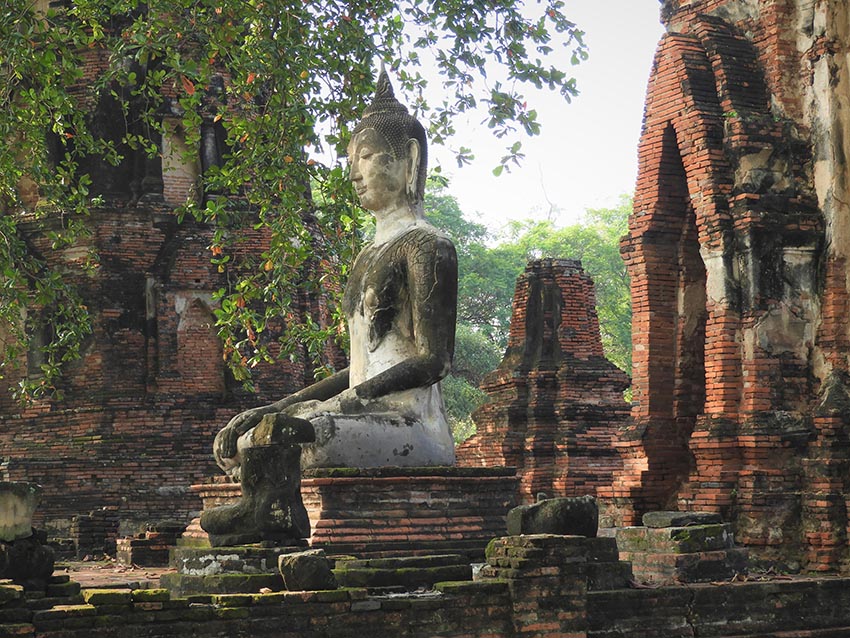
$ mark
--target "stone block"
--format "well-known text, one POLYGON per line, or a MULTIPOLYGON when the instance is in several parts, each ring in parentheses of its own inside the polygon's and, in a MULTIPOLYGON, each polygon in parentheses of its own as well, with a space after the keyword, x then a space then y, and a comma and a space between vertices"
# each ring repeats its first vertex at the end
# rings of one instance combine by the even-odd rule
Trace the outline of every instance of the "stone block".
POLYGON ((164 574, 160 580, 162 585, 168 589, 174 596, 181 597, 202 594, 235 593, 259 593, 261 589, 266 588, 280 591, 283 587, 283 581, 279 574, 237 574, 193 575, 179 574, 164 574))
POLYGON ((113 589, 87 589, 82 592, 83 601, 89 604, 100 607, 104 605, 129 605, 132 601, 132 597, 131 590, 113 589))
POLYGON ((41 486, 35 483, 2 481, 0 485, 0 540, 8 542, 32 536, 32 518, 35 510, 41 498, 42 490, 41 486))
POLYGON ((705 582, 729 580, 737 574, 746 574, 748 566, 748 550, 740 548, 726 550, 689 553, 685 554, 673 553, 624 553, 623 558, 630 561, 636 578, 642 581, 660 584, 705 582))
POLYGON ((585 543, 587 550, 587 558, 588 562, 617 562, 619 559, 619 552, 617 543, 615 538, 611 537, 597 537, 593 538, 588 538, 585 543))
POLYGON ((587 580, 587 587, 589 591, 599 591, 615 589, 621 589, 629 587, 633 580, 632 564, 624 561, 617 561, 615 562, 588 562, 586 566, 587 580))
POLYGON ((304 591, 331 590, 337 588, 337 582, 328 559, 325 554, 324 550, 318 549, 281 555, 278 559, 278 566, 286 589, 290 591, 304 591))
POLYGON ((290 553, 301 551, 302 547, 265 547, 249 545, 221 548, 176 547, 171 552, 171 564, 176 567, 179 573, 196 576, 204 576, 220 574, 273 574, 277 572, 279 556, 290 553))
POLYGON ((408 590, 416 589, 421 587, 432 588, 436 583, 444 581, 468 581, 472 579, 472 567, 468 564, 413 568, 347 568, 334 570, 337 580, 342 587, 356 587, 379 588, 398 587, 408 590))
POLYGON ((10 542, 0 541, 0 578, 7 578, 18 584, 23 585, 26 589, 41 590, 47 587, 54 568, 54 556, 52 548, 42 543, 36 534, 10 542))
POLYGON ((598 525, 598 508, 595 498, 590 496, 551 499, 547 499, 533 504, 516 507, 508 512, 507 529, 509 535, 534 534, 552 534, 596 537, 598 525))
POLYGON ((729 524, 714 524, 712 525, 696 525, 685 527, 668 527, 660 528, 638 527, 628 527, 618 529, 616 534, 617 544, 621 552, 682 553, 713 551, 726 549, 734 547, 734 538, 729 524))

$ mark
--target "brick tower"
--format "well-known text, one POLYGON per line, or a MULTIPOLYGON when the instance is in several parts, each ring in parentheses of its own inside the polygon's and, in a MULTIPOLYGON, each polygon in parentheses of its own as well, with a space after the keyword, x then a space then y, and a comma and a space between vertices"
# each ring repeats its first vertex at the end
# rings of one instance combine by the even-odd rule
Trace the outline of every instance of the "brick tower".
POLYGON ((633 404, 631 424, 618 444, 626 466, 611 495, 620 524, 635 524, 643 512, 654 509, 694 509, 720 511, 737 525, 737 539, 768 558, 797 559, 813 570, 836 570, 847 557, 848 436, 850 429, 848 402, 848 253, 850 246, 848 179, 850 112, 850 15, 846 2, 789 0, 663 0, 662 20, 667 30, 658 47, 648 87, 634 210, 622 248, 631 279, 633 310, 633 404))
POLYGON ((629 415, 622 393, 628 385, 628 376, 604 357, 596 312, 593 283, 578 261, 563 259, 532 260, 517 280, 507 351, 498 369, 485 378, 481 388, 489 394, 489 401, 473 415, 478 433, 458 447, 458 465, 482 467, 506 466, 518 468, 520 501, 531 504, 541 492, 549 497, 595 495, 600 487, 609 486, 615 473, 621 469, 621 462, 612 444, 618 428, 629 415))

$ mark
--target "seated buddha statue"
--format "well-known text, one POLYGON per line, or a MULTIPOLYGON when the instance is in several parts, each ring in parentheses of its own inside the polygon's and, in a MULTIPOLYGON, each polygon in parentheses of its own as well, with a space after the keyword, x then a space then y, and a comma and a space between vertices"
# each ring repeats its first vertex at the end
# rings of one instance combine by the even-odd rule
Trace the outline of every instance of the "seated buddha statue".
POLYGON ((395 97, 387 75, 382 70, 373 102, 366 108, 348 146, 350 178, 362 206, 375 216, 375 236, 356 257, 342 300, 350 335, 350 367, 272 404, 252 409, 235 416, 216 436, 214 447, 216 461, 231 477, 240 478, 246 450, 258 445, 275 444, 274 428, 256 428, 266 415, 275 415, 276 423, 309 422, 315 430, 315 442, 302 444, 302 468, 335 467, 433 466, 454 464, 454 446, 438 382, 450 371, 454 347, 457 294, 457 260, 454 246, 448 238, 425 221, 422 208, 427 165, 427 148, 424 128, 395 97))

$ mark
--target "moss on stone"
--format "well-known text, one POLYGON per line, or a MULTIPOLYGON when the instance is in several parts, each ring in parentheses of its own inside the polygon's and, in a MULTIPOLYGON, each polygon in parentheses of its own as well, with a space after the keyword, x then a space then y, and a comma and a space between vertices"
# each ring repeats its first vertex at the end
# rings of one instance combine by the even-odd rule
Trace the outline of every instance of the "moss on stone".
POLYGON ((97 606, 106 605, 117 605, 130 604, 133 599, 131 590, 111 589, 86 589, 81 591, 83 599, 86 603, 97 606))
POLYGON ((244 607, 225 607, 223 608, 213 608, 213 614, 218 618, 224 620, 245 619, 250 616, 250 610, 244 607))
POLYGON ((23 597, 23 587, 19 585, 5 584, 0 586, 0 605, 4 604, 10 601, 19 599, 23 597))
POLYGON ((508 584, 506 580, 500 579, 489 579, 485 581, 444 581, 435 584, 435 589, 445 594, 482 594, 501 593, 507 588, 508 584))
POLYGON ((135 602, 162 602, 170 600, 170 595, 168 589, 160 588, 156 589, 136 589, 131 592, 132 600, 135 602))
POLYGON ((255 594, 245 593, 237 593, 233 594, 217 594, 211 596, 212 603, 220 607, 241 607, 250 606, 254 600, 255 594))

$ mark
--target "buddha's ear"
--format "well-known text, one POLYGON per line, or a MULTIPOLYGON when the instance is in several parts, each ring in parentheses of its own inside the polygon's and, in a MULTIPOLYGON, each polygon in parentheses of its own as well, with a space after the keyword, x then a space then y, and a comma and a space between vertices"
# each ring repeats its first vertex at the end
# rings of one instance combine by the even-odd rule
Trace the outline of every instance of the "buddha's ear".
POLYGON ((407 179, 406 182, 406 192, 409 198, 415 199, 417 191, 417 183, 420 159, 420 147, 419 142, 415 139, 409 139, 406 146, 407 153, 406 158, 407 179))

